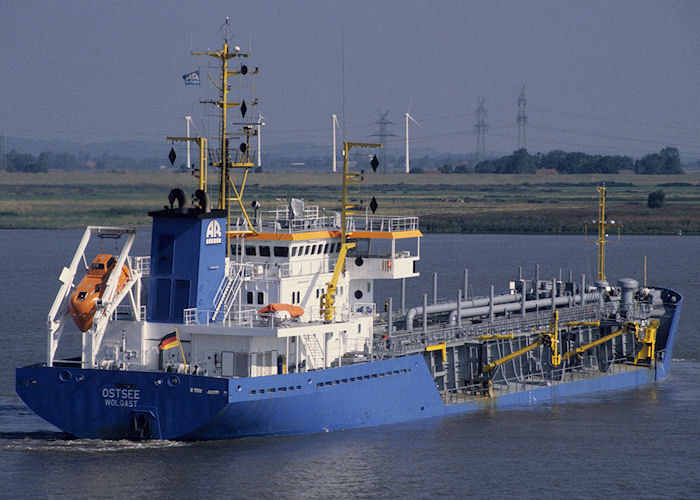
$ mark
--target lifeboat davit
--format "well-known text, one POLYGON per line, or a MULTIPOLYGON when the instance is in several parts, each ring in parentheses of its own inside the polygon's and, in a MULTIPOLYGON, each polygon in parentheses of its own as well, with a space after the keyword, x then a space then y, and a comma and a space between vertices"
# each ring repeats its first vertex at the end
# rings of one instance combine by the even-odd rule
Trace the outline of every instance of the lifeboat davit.
MULTIPOLYGON (((88 272, 70 296, 69 305, 69 311, 79 329, 84 332, 91 328, 98 301, 102 296, 106 288, 107 282, 117 262, 114 256, 107 254, 99 254, 92 263, 88 272)), ((122 290, 129 278, 130 274, 128 267, 124 264, 117 285, 117 293, 122 290)))

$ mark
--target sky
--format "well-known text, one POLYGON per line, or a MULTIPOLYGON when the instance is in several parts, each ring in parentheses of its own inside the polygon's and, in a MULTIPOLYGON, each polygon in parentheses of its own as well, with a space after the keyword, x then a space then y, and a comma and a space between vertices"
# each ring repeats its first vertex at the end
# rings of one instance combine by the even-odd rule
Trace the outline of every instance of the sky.
MULTIPOLYGON (((346 140, 369 141, 380 112, 396 123, 388 129, 398 136, 387 140, 390 151, 403 152, 406 111, 422 126, 411 124, 411 149, 427 148, 459 155, 476 151, 475 110, 483 98, 487 112, 486 153, 508 154, 517 148, 517 99, 523 85, 527 102, 526 148, 531 152, 547 152, 554 149, 639 157, 667 146, 677 147, 683 161, 700 158, 700 0, 624 1, 450 1, 446 0, 266 1, 28 1, 0 0, 0 82, 0 133, 10 137, 70 140, 81 143, 117 141, 162 141, 166 135, 185 135, 184 115, 192 115, 196 134, 216 134, 210 110, 198 102, 213 96, 207 73, 216 74, 207 57, 190 55, 191 50, 220 49, 227 31, 222 26, 228 15, 230 43, 252 53, 247 65, 261 68, 254 81, 254 93, 265 122, 262 135, 263 144, 309 143, 290 147, 290 153, 329 155, 332 142, 331 115, 337 114, 346 140), (181 75, 200 68, 202 86, 185 86, 181 75)), ((234 85, 231 96, 244 91, 243 99, 252 89, 234 85)))

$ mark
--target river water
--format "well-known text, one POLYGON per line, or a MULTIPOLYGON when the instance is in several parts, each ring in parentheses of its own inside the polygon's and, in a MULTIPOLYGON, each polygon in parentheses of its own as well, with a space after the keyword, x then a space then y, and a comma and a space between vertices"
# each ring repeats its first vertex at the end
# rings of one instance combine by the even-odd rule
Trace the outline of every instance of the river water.
MULTIPOLYGON (((643 255, 647 256, 647 283, 672 288, 685 295, 670 379, 651 386, 595 395, 562 404, 521 410, 493 411, 365 429, 301 436, 190 443, 166 442, 141 443, 74 440, 32 414, 14 394, 14 367, 45 360, 45 320, 57 288, 60 269, 68 264, 83 231, 71 230, 0 230, 0 315, 0 481, 2 498, 51 497, 88 498, 194 497, 209 498, 291 497, 352 498, 514 497, 696 497, 700 491, 700 258, 700 237, 624 236, 620 242, 608 245, 607 274, 611 282, 623 276, 643 280, 643 255)), ((491 283, 502 293, 521 267, 525 278, 532 278, 539 263, 541 280, 568 274, 595 276, 597 263, 595 245, 573 236, 431 235, 421 241, 420 277, 407 282, 408 305, 421 304, 424 292, 433 301, 433 272, 438 271, 437 297, 452 300, 463 285, 463 270, 469 268, 469 294, 487 294, 491 283)), ((380 303, 391 294, 396 310, 400 305, 400 284, 377 284, 375 300, 380 303)), ((143 229, 131 254, 147 255, 150 233, 143 229)))

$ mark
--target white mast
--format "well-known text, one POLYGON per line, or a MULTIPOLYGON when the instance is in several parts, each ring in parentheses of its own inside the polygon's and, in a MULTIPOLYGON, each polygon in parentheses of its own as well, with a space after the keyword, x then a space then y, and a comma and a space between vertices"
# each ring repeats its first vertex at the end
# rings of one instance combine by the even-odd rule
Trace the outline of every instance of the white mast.
POLYGON ((337 158, 336 147, 336 124, 339 125, 337 115, 333 113, 332 118, 333 140, 332 163, 332 171, 335 173, 337 170, 337 163, 336 156, 337 158))
POLYGON ((257 167, 261 167, 261 126, 265 126, 265 123, 261 121, 265 118, 258 112, 257 135, 257 167))
MULTIPOLYGON (((192 120, 191 116, 185 116, 186 124, 186 136, 189 140, 190 136, 190 123, 192 120)), ((191 166, 190 147, 190 142, 188 139, 187 144, 187 163, 186 165, 187 169, 190 169, 192 165, 191 166)))
POLYGON ((422 128, 422 126, 407 112, 405 115, 405 173, 410 173, 409 147, 409 119, 417 125, 422 128))

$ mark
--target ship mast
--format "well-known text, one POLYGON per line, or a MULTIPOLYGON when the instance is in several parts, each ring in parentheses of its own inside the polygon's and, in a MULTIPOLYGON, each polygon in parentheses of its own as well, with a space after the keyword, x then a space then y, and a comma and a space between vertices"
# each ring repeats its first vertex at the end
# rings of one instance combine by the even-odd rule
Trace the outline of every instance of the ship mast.
POLYGON ((597 279, 600 281, 606 281, 605 270, 605 246, 609 241, 607 231, 609 227, 617 227, 618 231, 618 241, 622 225, 613 221, 606 221, 606 188, 604 183, 596 189, 599 195, 598 218, 590 224, 586 224, 586 228, 589 225, 595 225, 597 232, 597 237, 596 244, 598 248, 598 272, 597 279))
MULTIPOLYGON (((236 58, 247 58, 251 55, 242 51, 239 47, 230 45, 228 34, 229 18, 225 21, 226 33, 221 50, 193 51, 192 55, 206 55, 219 60, 220 69, 218 82, 209 74, 210 80, 219 91, 218 100, 207 100, 199 102, 215 105, 219 112, 220 154, 210 154, 211 166, 220 168, 217 209, 226 210, 228 221, 227 240, 234 235, 256 234, 243 203, 242 198, 249 168, 254 167, 254 151, 251 147, 250 137, 257 135, 258 131, 251 118, 248 122, 233 123, 241 127, 235 132, 228 131, 229 108, 238 108, 241 114, 241 118, 245 121, 249 106, 257 106, 257 99, 252 96, 248 103, 243 99, 239 102, 229 100, 230 85, 229 78, 233 76, 252 77, 258 73, 258 68, 251 72, 243 62, 237 69, 230 69, 229 60, 236 58), (236 202, 247 225, 246 229, 233 231, 231 227, 231 202, 236 202), (231 177, 231 169, 239 169, 243 172, 238 186, 231 177), (237 149, 228 147, 232 138, 239 138, 243 140, 237 149)), ((251 80, 250 86, 252 94, 254 90, 254 85, 251 80)), ((227 244, 227 256, 230 252, 230 245, 227 244)), ((247 115, 252 117, 253 113, 247 115)))
MULTIPOLYGON (((247 67, 242 64, 241 69, 234 71, 228 71, 228 60, 236 57, 247 58, 249 54, 241 52, 238 47, 234 47, 231 53, 228 39, 226 39, 221 50, 197 52, 193 50, 192 55, 206 55, 218 59, 220 63, 220 78, 218 83, 210 76, 211 81, 219 91, 219 99, 200 102, 213 104, 220 110, 220 158, 212 160, 212 165, 220 168, 220 174, 218 208, 225 210, 229 207, 228 185, 230 182, 229 169, 233 167, 242 167, 246 169, 253 166, 248 146, 249 142, 249 133, 245 132, 246 142, 241 145, 241 158, 232 161, 229 154, 229 134, 227 129, 228 115, 228 107, 240 107, 242 117, 246 116, 247 106, 244 100, 240 102, 228 102, 228 96, 230 89, 228 78, 234 75, 247 74, 247 67)), ((250 104, 255 105, 256 101, 250 104)), ((253 74, 257 73, 257 70, 253 74)))
POLYGON ((605 272, 605 247, 606 225, 605 212, 606 190, 604 183, 603 185, 597 188, 599 195, 599 214, 597 223, 598 227, 598 238, 597 242, 598 248, 598 280, 602 281, 606 281, 605 272))

